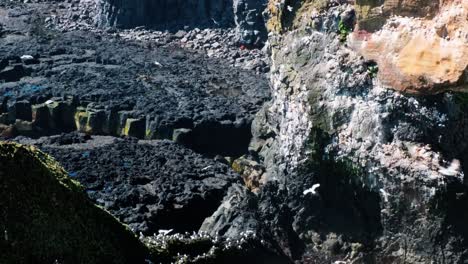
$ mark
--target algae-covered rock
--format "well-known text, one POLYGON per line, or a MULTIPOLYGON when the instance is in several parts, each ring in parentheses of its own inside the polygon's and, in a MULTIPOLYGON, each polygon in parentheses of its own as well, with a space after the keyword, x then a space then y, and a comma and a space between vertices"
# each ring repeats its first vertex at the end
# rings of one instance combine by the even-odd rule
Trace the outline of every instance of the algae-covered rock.
POLYGON ((113 216, 96 206, 87 198, 80 185, 68 177, 64 169, 49 156, 34 148, 13 143, 1 142, 0 147, 0 247, 0 263, 144 263, 146 249, 130 230, 117 221, 113 216))

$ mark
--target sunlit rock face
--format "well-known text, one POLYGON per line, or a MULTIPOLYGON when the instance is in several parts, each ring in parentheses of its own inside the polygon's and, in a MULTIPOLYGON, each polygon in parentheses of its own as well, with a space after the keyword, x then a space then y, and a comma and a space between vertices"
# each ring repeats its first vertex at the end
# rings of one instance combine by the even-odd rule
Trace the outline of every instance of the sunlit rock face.
POLYGON ((439 93, 448 90, 468 90, 468 19, 468 0, 444 1, 433 1, 417 0, 393 1, 357 1, 355 8, 358 22, 354 32, 349 39, 350 46, 361 54, 367 59, 377 62, 379 69, 378 77, 384 86, 409 93, 426 94, 439 93))
POLYGON ((363 1, 271 0, 268 5, 269 50, 271 57, 270 83, 272 98, 257 115, 252 127, 253 139, 249 148, 253 157, 258 158, 264 167, 262 177, 250 172, 251 178, 260 179, 258 190, 254 190, 258 207, 253 210, 247 206, 251 197, 239 191, 229 194, 222 206, 203 227, 207 230, 228 234, 240 233, 246 225, 227 224, 223 219, 236 219, 230 223, 250 223, 249 228, 265 228, 277 242, 283 253, 300 263, 462 263, 468 258, 468 227, 460 223, 467 221, 468 190, 466 176, 468 160, 466 139, 468 131, 466 94, 454 92, 436 93, 459 87, 456 74, 458 65, 465 71, 462 33, 466 32, 463 2, 439 3, 432 5, 430 1, 383 1, 363 5, 363 1), (434 28, 439 20, 445 27, 448 33, 438 35, 434 28), (379 69, 378 73, 370 60, 375 61, 379 69), (256 216, 260 221, 249 221, 256 216), (362 9, 369 11, 364 17, 362 9), (444 49, 449 44, 455 46, 444 49))

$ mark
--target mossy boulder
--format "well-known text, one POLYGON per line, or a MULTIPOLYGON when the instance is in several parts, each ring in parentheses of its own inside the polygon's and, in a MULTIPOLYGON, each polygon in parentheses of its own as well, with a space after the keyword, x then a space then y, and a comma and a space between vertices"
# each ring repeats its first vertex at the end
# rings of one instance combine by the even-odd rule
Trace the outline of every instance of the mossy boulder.
POLYGON ((80 185, 69 177, 64 169, 50 157, 33 147, 20 145, 15 143, 0 142, 0 253, 0 263, 88 263, 143 263, 147 254, 147 249, 128 228, 123 225, 107 212, 93 204, 87 197, 80 185))

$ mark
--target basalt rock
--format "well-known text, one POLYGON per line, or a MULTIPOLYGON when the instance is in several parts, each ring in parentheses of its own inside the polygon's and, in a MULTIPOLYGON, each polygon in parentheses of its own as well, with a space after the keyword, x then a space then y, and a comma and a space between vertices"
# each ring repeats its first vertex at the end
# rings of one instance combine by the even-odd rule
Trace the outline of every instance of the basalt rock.
POLYGON ((14 66, 10 66, 6 67, 0 71, 0 80, 7 81, 5 82, 17 81, 28 74, 26 69, 21 65, 12 65, 14 66))
MULTIPOLYGON (((143 42, 125 40, 115 36, 101 37, 98 33, 76 31, 66 33, 49 41, 43 41, 27 36, 19 42, 10 38, 0 39, 0 56, 8 69, 19 62, 21 67, 29 69, 32 76, 9 80, 0 84, 0 122, 13 126, 17 119, 32 121, 34 137, 58 134, 75 130, 91 134, 136 137, 142 139, 172 139, 176 129, 192 129, 184 145, 211 156, 220 155, 238 157, 246 152, 251 137, 250 126, 255 113, 269 97, 268 83, 264 75, 257 75, 250 71, 234 68, 220 60, 173 46, 154 49, 151 41, 143 42), (24 65, 20 58, 25 54, 37 54, 38 64, 24 65), (17 118, 15 104, 22 107, 17 118), (31 109, 26 105, 20 105, 26 101, 30 103, 31 109)), ((27 15, 22 15, 17 18, 5 17, 14 25, 20 24, 17 20, 26 19, 27 15)), ((26 34, 27 26, 16 28, 10 28, 26 34)))
POLYGON ((139 26, 143 26, 170 29, 189 27, 205 28, 210 27, 235 27, 237 30, 238 40, 242 45, 255 46, 263 46, 267 38, 265 23, 262 13, 266 6, 266 0, 212 0, 204 1, 192 0, 186 1, 160 0, 156 1, 152 0, 139 1, 111 0, 99 0, 96 7, 98 11, 96 18, 98 26, 105 27, 114 26, 122 28, 129 28, 139 26))
POLYGON ((108 210, 121 221, 129 225, 135 232, 147 235, 157 234, 160 229, 172 229, 176 232, 190 232, 197 231, 206 217, 210 216, 220 204, 229 187, 241 180, 240 176, 230 170, 228 166, 204 157, 177 144, 169 141, 140 141, 129 139, 124 140, 111 137, 99 136, 88 136, 84 134, 74 133, 33 140, 24 138, 17 138, 21 142, 36 145, 60 162, 74 180, 78 180, 86 189, 88 195, 95 202, 108 210))
POLYGON ((97 21, 99 25, 104 26, 133 27, 137 26, 174 25, 189 25, 212 26, 210 25, 231 26, 234 22, 232 8, 232 0, 212 1, 214 0, 205 1, 191 0, 187 1, 159 0, 130 1, 120 0, 100 0, 97 7, 99 12, 97 21))
POLYGON ((249 46, 262 46, 267 39, 267 32, 265 22, 263 15, 263 11, 266 9, 267 1, 263 0, 233 0, 233 7, 234 15, 236 26, 241 44, 249 46))

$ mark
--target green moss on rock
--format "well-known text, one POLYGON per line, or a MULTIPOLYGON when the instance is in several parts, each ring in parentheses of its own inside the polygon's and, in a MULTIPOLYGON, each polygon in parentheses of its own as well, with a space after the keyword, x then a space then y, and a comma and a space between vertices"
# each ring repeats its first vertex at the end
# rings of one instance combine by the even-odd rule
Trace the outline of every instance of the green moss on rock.
POLYGON ((88 199, 80 185, 69 177, 63 168, 50 157, 33 147, 20 145, 15 143, 0 142, 0 253, 0 263, 74 263, 143 263, 147 250, 132 232, 108 213, 95 205, 88 199))

